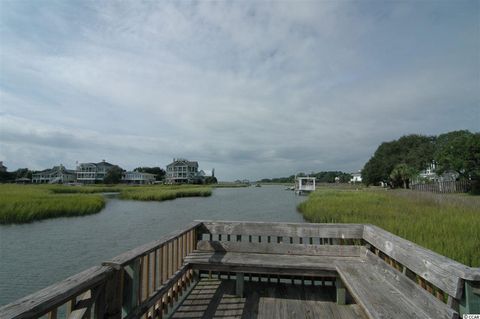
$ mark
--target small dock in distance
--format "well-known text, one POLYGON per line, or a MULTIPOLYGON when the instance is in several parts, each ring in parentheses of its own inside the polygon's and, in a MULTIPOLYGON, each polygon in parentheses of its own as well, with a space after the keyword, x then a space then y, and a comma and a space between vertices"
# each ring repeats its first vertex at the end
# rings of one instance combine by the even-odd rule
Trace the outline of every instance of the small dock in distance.
POLYGON ((114 319, 135 318, 319 318, 458 318, 463 314, 480 313, 480 269, 466 266, 410 242, 373 225, 203 221, 197 221, 154 242, 134 249, 33 294, 0 308, 0 318, 110 318, 114 319))
POLYGON ((295 177, 295 184, 294 188, 295 194, 300 195, 306 195, 310 193, 315 191, 316 187, 316 178, 314 177, 310 177, 306 176, 308 177, 295 177))

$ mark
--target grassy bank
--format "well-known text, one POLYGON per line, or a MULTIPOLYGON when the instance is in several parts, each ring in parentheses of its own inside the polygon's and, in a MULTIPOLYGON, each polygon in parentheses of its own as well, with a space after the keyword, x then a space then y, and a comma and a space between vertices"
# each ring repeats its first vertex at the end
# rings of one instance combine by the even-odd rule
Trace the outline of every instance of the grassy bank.
POLYGON ((0 224, 25 223, 43 219, 70 216, 78 216, 97 213, 106 205, 104 197, 95 193, 119 192, 121 199, 152 201, 160 201, 173 199, 181 197, 209 196, 213 193, 211 187, 191 185, 128 186, 124 185, 114 186, 97 185, 87 186, 41 185, 26 185, 4 184, 0 186, 0 224))
POLYGON ((62 195, 53 193, 48 187, 40 186, 14 185, 0 185, 0 224, 21 223, 25 223, 48 218, 59 217, 88 215, 99 212, 104 207, 105 202, 102 196, 98 195, 62 195))
POLYGON ((211 196, 212 192, 211 187, 204 186, 188 185, 169 186, 165 185, 159 185, 155 186, 129 187, 122 188, 120 195, 121 199, 139 200, 146 201, 158 201, 169 200, 182 197, 204 197, 211 196))
POLYGON ((299 205, 298 209, 308 221, 323 223, 368 223, 376 225, 395 234, 467 265, 476 267, 480 267, 480 202, 480 198, 466 195, 459 195, 447 194, 443 195, 408 191, 362 190, 344 190, 320 189, 314 193, 304 202, 299 205))

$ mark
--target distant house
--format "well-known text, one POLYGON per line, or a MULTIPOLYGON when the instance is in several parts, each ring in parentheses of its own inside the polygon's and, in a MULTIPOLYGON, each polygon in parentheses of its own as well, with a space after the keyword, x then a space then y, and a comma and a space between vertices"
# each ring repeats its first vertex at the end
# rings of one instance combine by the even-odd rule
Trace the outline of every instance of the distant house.
POLYGON ((421 184, 435 182, 445 182, 456 181, 460 175, 456 172, 450 171, 445 172, 441 175, 436 174, 436 165, 433 161, 428 167, 420 172, 417 177, 412 179, 411 184, 413 185, 417 184, 421 184))
POLYGON ((350 180, 350 183, 361 183, 362 181, 361 173, 359 172, 355 173, 351 173, 352 177, 350 180))
POLYGON ((214 177, 215 175, 215 171, 214 169, 210 170, 205 170, 201 169, 203 170, 198 171, 197 176, 204 177, 214 177))
POLYGON ((129 171, 131 172, 124 172, 122 178, 122 182, 128 183, 131 184, 152 184, 154 183, 156 179, 156 175, 155 174, 132 171, 129 171))
POLYGON ((32 176, 32 183, 40 184, 45 183, 51 183, 49 184, 58 183, 66 183, 75 182, 76 176, 75 171, 67 169, 61 164, 58 166, 56 166, 51 169, 47 169, 39 172, 34 173, 32 176))
POLYGON ((109 170, 116 166, 103 160, 102 162, 96 163, 82 163, 77 166, 76 173, 76 178, 79 183, 87 184, 102 183, 105 177, 109 170))
POLYGON ((31 183, 31 179, 30 178, 22 177, 24 178, 19 178, 15 179, 15 183, 18 184, 29 184, 31 183))
POLYGON ((7 171, 7 167, 3 165, 3 161, 0 161, 0 172, 5 172, 7 171))
POLYGON ((198 162, 194 161, 189 161, 185 159, 175 158, 171 164, 167 165, 166 176, 166 183, 170 184, 174 184, 187 183, 193 182, 198 173, 198 166, 199 168, 198 162))
POLYGON ((436 173, 435 172, 436 167, 435 163, 431 163, 429 166, 419 173, 418 177, 421 179, 426 180, 434 180, 438 177, 436 173))

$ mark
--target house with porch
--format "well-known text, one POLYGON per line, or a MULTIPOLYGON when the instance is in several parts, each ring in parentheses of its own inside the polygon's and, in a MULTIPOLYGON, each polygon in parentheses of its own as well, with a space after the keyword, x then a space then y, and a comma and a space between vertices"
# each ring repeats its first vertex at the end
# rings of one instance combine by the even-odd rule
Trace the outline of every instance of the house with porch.
POLYGON ((116 166, 103 160, 102 162, 96 163, 82 163, 77 166, 76 173, 76 178, 78 183, 89 184, 102 183, 105 177, 109 170, 116 166))
POLYGON ((190 161, 186 159, 180 158, 174 158, 172 163, 167 165, 166 176, 166 184, 176 184, 189 183, 193 181, 198 174, 198 168, 199 166, 197 161, 190 161))
POLYGON ((75 182, 76 174, 74 170, 70 170, 65 168, 61 163, 59 166, 54 166, 53 168, 44 170, 39 172, 32 174, 32 178, 31 182, 35 184, 49 183, 50 184, 59 183, 63 184, 64 183, 68 183, 75 182))
POLYGON ((354 183, 361 183, 362 181, 361 171, 357 171, 359 172, 351 173, 352 178, 351 176, 350 183, 356 184, 354 183))
POLYGON ((156 175, 155 174, 140 172, 134 171, 124 172, 122 178, 122 182, 124 182, 130 184, 152 184, 154 183, 156 179, 156 175))

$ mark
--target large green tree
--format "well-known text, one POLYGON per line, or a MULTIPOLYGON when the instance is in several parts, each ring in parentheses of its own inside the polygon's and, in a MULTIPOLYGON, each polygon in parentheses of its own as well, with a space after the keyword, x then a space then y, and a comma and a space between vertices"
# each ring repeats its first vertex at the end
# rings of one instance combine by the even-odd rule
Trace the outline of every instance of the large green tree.
POLYGON ((109 169, 109 170, 106 174, 103 180, 104 183, 107 184, 117 184, 121 182, 123 171, 120 167, 116 165, 109 169))
POLYGON ((381 182, 391 182, 391 174, 396 165, 400 164, 404 164, 416 171, 420 171, 426 168, 433 160, 435 141, 435 137, 429 136, 417 135, 416 134, 404 136, 397 140, 382 143, 377 149, 371 159, 367 162, 362 170, 362 179, 364 183, 368 185, 377 184, 381 182))
POLYGON ((409 185, 411 180, 417 173, 415 169, 404 163, 400 163, 402 164, 397 164, 392 171, 390 175, 390 179, 394 187, 398 187, 409 188, 409 185))
POLYGON ((13 172, 0 172, 0 182, 4 183, 9 182, 11 182, 15 180, 15 173, 13 172))
POLYGON ((443 134, 438 136, 436 144, 436 149, 434 157, 437 165, 436 170, 437 174, 441 174, 448 171, 453 171, 459 174, 460 179, 468 179, 472 181, 472 191, 476 193, 480 193, 480 133, 472 133, 467 130, 462 130, 460 131, 455 131, 443 134))
POLYGON ((15 176, 16 179, 25 178, 31 179, 33 174, 34 173, 27 168, 19 168, 14 172, 15 176))
POLYGON ((480 194, 480 133, 475 133, 469 140, 467 146, 468 151, 468 155, 466 163, 466 171, 469 172, 472 183, 472 193, 476 194, 480 194))
POLYGON ((156 178, 156 181, 160 181, 165 179, 166 171, 159 167, 138 167, 134 169, 134 171, 146 173, 154 174, 156 178))
POLYGON ((475 170, 475 165, 472 166, 472 159, 474 164, 475 160, 475 156, 473 147, 475 143, 475 135, 479 136, 466 130, 462 130, 460 131, 454 131, 439 135, 436 142, 434 158, 436 163, 436 170, 437 174, 442 174, 447 171, 453 171, 457 173, 462 177, 469 178, 472 168, 475 170))

